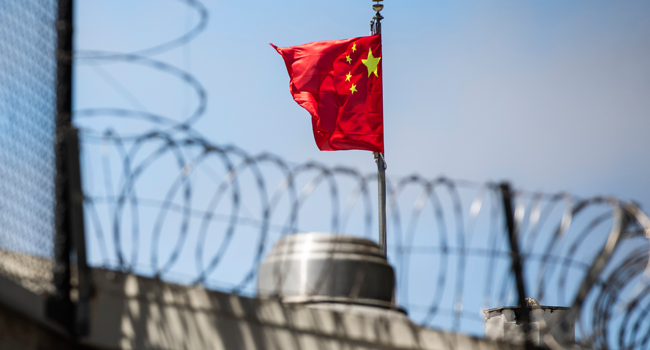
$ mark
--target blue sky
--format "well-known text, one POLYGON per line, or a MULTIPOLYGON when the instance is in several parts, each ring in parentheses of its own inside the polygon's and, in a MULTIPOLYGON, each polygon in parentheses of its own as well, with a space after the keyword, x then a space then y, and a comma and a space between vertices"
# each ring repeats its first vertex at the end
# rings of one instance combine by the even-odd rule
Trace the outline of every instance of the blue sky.
MULTIPOLYGON (((613 2, 511 1, 486 2, 420 1, 387 3, 384 11, 385 119, 386 154, 390 175, 399 176, 416 172, 429 176, 441 174, 470 180, 509 179, 524 189, 551 191, 565 190, 582 195, 611 194, 650 204, 650 162, 646 161, 650 151, 650 140, 645 136, 650 127, 650 64, 650 23, 646 20, 650 5, 644 1, 613 2)), ((186 47, 160 56, 168 62, 190 70, 208 90, 209 102, 207 113, 196 126, 209 138, 221 144, 234 143, 252 153, 270 151, 297 162, 313 159, 329 164, 354 164, 366 171, 373 171, 372 155, 359 151, 327 153, 317 151, 312 138, 309 115, 293 102, 288 91, 288 77, 281 58, 267 43, 287 46, 313 41, 367 35, 371 15, 370 2, 331 1, 231 2, 205 1, 211 15, 206 31, 186 47)), ((140 2, 78 1, 76 47, 126 52, 160 43, 180 34, 198 18, 177 1, 140 2)), ((185 87, 163 76, 150 77, 139 67, 137 79, 121 79, 147 108, 164 110, 178 115, 193 100, 185 87), (167 85, 152 91, 151 85, 167 85)), ((116 105, 127 103, 101 86, 89 86, 94 73, 82 71, 76 75, 85 89, 76 93, 76 106, 116 105)))
MULTIPOLYGON (((386 158, 391 179, 418 172, 429 179, 440 175, 475 181, 510 179, 516 187, 547 192, 567 191, 581 196, 610 195, 638 201, 647 211, 650 207, 650 78, 650 1, 389 1, 384 1, 383 54, 386 158)), ((352 166, 367 174, 376 170, 371 153, 361 151, 319 152, 312 138, 310 115, 292 100, 288 87, 289 79, 282 59, 268 44, 290 46, 318 40, 339 39, 368 35, 372 1, 204 1, 210 19, 204 32, 189 44, 154 57, 192 73, 208 93, 207 111, 194 127, 208 139, 220 145, 234 144, 252 154, 269 151, 295 163, 313 160, 329 165, 352 166)), ((76 3, 76 49, 127 52, 150 47, 180 35, 197 24, 198 15, 179 1, 134 1, 82 0, 76 3)), ((100 67, 76 66, 75 109, 103 107, 134 108, 182 120, 197 104, 195 93, 178 79, 142 66, 113 63, 100 67)), ((78 126, 102 131, 111 128, 124 133, 151 130, 150 124, 117 118, 77 119, 78 126)), ((101 188, 96 170, 86 170, 86 186, 101 188)), ((154 178, 139 193, 154 193, 163 180, 154 178)))

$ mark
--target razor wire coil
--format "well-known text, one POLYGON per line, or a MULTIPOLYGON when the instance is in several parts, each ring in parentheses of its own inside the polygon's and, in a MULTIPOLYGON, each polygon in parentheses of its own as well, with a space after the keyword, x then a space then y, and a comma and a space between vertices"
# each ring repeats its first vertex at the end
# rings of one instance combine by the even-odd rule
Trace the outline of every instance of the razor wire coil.
MULTIPOLYGON (((193 89, 199 101, 194 111, 180 121, 146 111, 110 108, 77 110, 75 118, 100 117, 133 118, 151 123, 151 132, 121 135, 117 130, 81 129, 88 160, 100 158, 92 169, 93 176, 102 177, 103 190, 87 191, 86 210, 89 221, 88 234, 98 253, 94 264, 153 277, 253 296, 257 267, 276 239, 288 234, 309 231, 315 227, 333 233, 352 232, 370 239, 375 231, 374 192, 375 174, 362 174, 353 167, 330 167, 314 162, 295 164, 269 153, 251 155, 235 146, 222 146, 208 140, 191 126, 205 113, 207 101, 205 90, 197 78, 151 56, 193 38, 208 19, 207 11, 199 2, 185 1, 201 15, 195 29, 172 43, 130 53, 76 52, 81 64, 128 62, 173 75, 193 89), (155 193, 146 189, 160 163, 165 164, 167 184, 155 193), (314 225, 314 211, 309 212, 310 201, 318 201, 320 224, 314 225), (227 270, 234 262, 227 255, 234 251, 240 268, 235 275, 227 270), (242 238, 247 242, 245 249, 235 240, 242 238)), ((609 348, 615 343, 621 348, 644 348, 649 341, 640 330, 649 322, 643 311, 647 306, 647 262, 650 221, 634 204, 607 197, 582 198, 566 193, 546 193, 517 190, 513 193, 514 213, 529 294, 544 303, 570 306, 576 313, 577 345, 589 348, 609 348), (622 320, 621 315, 633 315, 632 321, 622 320), (620 295, 634 286, 636 293, 620 295)), ((422 324, 471 332, 468 322, 478 324, 484 321, 476 310, 513 304, 516 292, 505 231, 504 212, 497 183, 484 183, 415 175, 388 179, 389 258, 397 270, 400 303, 422 324), (417 259, 430 258, 426 264, 417 259), (424 289, 421 280, 429 281, 424 289)))

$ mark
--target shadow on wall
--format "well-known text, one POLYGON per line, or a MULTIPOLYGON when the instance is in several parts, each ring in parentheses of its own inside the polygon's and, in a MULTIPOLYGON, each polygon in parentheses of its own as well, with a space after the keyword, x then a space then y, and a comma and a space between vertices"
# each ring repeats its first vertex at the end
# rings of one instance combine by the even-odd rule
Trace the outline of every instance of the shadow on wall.
POLYGON ((403 314, 395 311, 368 307, 350 306, 348 310, 336 311, 300 306, 286 306, 275 300, 253 299, 206 290, 202 288, 175 285, 156 280, 104 270, 94 270, 97 292, 93 301, 91 335, 82 342, 90 345, 108 348, 147 349, 283 349, 406 349, 411 348, 438 349, 442 346, 448 349, 507 349, 515 347, 457 334, 446 333, 417 326, 403 314))

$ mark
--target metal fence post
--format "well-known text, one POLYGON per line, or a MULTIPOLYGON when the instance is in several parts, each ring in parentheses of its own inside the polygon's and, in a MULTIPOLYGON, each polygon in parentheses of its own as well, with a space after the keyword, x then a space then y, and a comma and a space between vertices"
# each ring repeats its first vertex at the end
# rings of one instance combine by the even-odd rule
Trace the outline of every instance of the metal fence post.
POLYGON ((55 157, 56 166, 55 183, 55 226, 53 276, 55 292, 46 302, 46 312, 49 317, 64 326, 74 337, 87 335, 89 331, 89 300, 92 293, 90 270, 87 264, 85 242, 83 210, 83 198, 79 157, 78 131, 72 126, 72 80, 73 58, 73 0, 58 0, 58 17, 56 22, 57 42, 56 58, 57 66, 56 93, 56 118, 55 157), (78 299, 74 304, 70 295, 72 288, 71 253, 76 257, 73 262, 77 268, 77 279, 78 299))
POLYGON ((78 299, 76 304, 74 324, 74 334, 78 336, 83 336, 89 334, 89 325, 90 313, 89 304, 93 289, 91 272, 87 262, 83 209, 83 198, 80 163, 80 156, 78 134, 77 128, 70 128, 66 134, 67 165, 66 168, 68 184, 67 200, 69 216, 69 236, 72 240, 71 246, 75 253, 76 258, 78 299))
POLYGON ((523 277, 523 261, 519 252, 518 233, 514 217, 514 212, 512 202, 512 194, 510 184, 506 182, 501 182, 500 187, 503 203, 503 208, 510 246, 512 266, 511 264, 512 272, 516 280, 516 284, 518 293, 518 303, 519 309, 518 316, 523 328, 525 347, 527 349, 532 349, 532 343, 529 337, 530 330, 529 315, 530 308, 527 306, 526 299, 525 283, 523 277))
POLYGON ((70 266, 71 240, 69 227, 70 225, 68 212, 69 208, 67 199, 68 183, 66 168, 67 159, 66 140, 66 134, 71 125, 72 88, 72 25, 73 17, 72 0, 58 0, 58 16, 55 24, 57 35, 56 62, 56 95, 55 166, 55 204, 54 213, 55 227, 53 273, 53 279, 55 290, 54 295, 47 300, 46 311, 48 316, 72 331, 74 319, 74 307, 70 298, 71 285, 70 281, 71 273, 70 266))

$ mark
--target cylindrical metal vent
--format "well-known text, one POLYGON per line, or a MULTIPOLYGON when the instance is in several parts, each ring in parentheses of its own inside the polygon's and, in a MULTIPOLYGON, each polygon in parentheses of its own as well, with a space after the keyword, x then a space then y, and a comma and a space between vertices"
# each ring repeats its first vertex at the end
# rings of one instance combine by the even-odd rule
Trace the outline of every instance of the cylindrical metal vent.
POLYGON ((260 265, 258 272, 258 297, 277 297, 286 303, 316 303, 320 302, 358 304, 377 306, 387 308, 395 308, 394 296, 395 278, 393 269, 382 254, 378 245, 370 240, 354 237, 323 233, 304 233, 287 236, 279 240, 266 258, 260 265))

